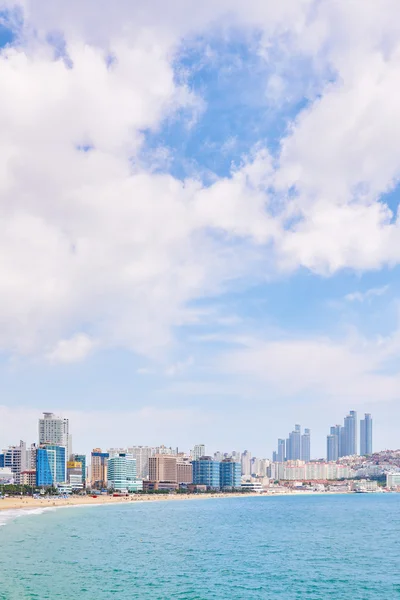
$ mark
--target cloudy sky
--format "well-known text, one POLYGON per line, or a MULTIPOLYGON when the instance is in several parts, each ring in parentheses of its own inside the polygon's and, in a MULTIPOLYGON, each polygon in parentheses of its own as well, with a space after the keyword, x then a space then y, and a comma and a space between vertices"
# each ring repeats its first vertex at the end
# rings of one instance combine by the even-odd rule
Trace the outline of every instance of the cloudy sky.
POLYGON ((343 1, 294 0, 147 0, 85 0, 0 0, 0 446, 36 438, 38 413, 50 410, 70 417, 75 451, 127 444, 167 444, 187 448, 204 441, 209 450, 248 449, 259 456, 270 456, 278 437, 284 437, 296 422, 312 429, 312 456, 324 456, 327 430, 351 409, 374 414, 374 449, 399 447, 400 391, 400 219, 398 215, 400 162, 400 6, 397 0, 363 0, 343 1))

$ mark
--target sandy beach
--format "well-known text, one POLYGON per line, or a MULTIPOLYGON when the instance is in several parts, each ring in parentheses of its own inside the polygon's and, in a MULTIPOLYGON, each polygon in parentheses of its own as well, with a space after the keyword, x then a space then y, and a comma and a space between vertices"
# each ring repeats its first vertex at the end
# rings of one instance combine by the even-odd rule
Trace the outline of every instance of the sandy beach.
POLYGON ((292 491, 284 492, 280 491, 271 493, 262 493, 252 492, 244 494, 224 493, 219 493, 211 494, 207 493, 199 494, 164 494, 146 495, 134 494, 127 497, 117 497, 102 495, 95 498, 91 496, 71 496, 67 498, 58 498, 52 497, 48 498, 12 497, 0 499, 0 510, 32 509, 39 508, 46 508, 87 505, 91 506, 138 502, 157 502, 206 499, 225 498, 267 497, 284 496, 325 495, 331 495, 338 492, 306 492, 292 491))
POLYGON ((259 493, 236 494, 226 494, 222 493, 214 494, 208 494, 176 494, 138 495, 131 495, 127 497, 117 497, 102 495, 95 498, 91 496, 71 496, 68 498, 60 498, 52 497, 48 498, 16 497, 7 497, 0 500, 0 510, 30 509, 39 508, 47 508, 70 506, 91 505, 118 504, 122 503, 164 501, 195 500, 202 499, 219 498, 240 497, 259 496, 259 493))

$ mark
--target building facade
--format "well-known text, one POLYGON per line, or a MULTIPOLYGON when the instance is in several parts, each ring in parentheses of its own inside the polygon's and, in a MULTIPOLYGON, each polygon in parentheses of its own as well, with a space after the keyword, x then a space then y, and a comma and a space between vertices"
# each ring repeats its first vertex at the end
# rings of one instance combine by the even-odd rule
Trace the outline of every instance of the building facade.
POLYGON ((102 452, 100 448, 95 448, 91 454, 91 486, 96 489, 103 489, 107 487, 107 483, 108 479, 107 473, 109 454, 108 452, 102 452))
POLYGON ((21 440, 19 446, 11 446, 7 449, 3 450, 0 466, 10 468, 13 473, 14 477, 14 481, 17 485, 21 483, 21 472, 25 470, 29 467, 28 460, 28 452, 26 447, 26 443, 21 440))
POLYGON ((193 480, 193 467, 191 461, 179 458, 177 460, 177 484, 191 484, 193 480))
POLYGON ((360 454, 363 456, 372 454, 372 418, 370 413, 365 413, 364 419, 360 420, 360 454))
POLYGON ((220 489, 220 462, 214 460, 210 457, 203 456, 198 460, 192 461, 193 469, 193 483, 196 485, 204 485, 211 489, 216 490, 220 489))
POLYGON ((342 448, 343 456, 351 456, 357 454, 357 413, 351 410, 344 420, 344 426, 342 432, 342 448))
POLYGON ((82 475, 82 461, 67 461, 67 481, 71 486, 71 490, 82 490, 84 486, 82 475))
POLYGON ((193 460, 198 460, 203 456, 205 456, 206 452, 205 445, 203 444, 197 444, 199 445, 195 445, 192 452, 192 456, 193 460))
POLYGON ((78 462, 81 464, 82 478, 82 487, 86 487, 87 466, 86 461, 86 455, 82 454, 73 454, 71 458, 72 461, 78 462))
POLYGON ((46 445, 38 446, 36 453, 36 485, 42 487, 56 486, 59 483, 66 483, 66 450, 64 446, 46 445))
POLYGON ((310 429, 305 428, 307 429, 304 429, 304 433, 301 437, 301 460, 305 461, 306 462, 310 462, 311 458, 311 433, 310 429))
POLYGON ((337 461, 339 457, 338 443, 338 439, 337 435, 331 433, 331 434, 327 436, 327 461, 329 462, 333 461, 337 461))
POLYGON ((241 465, 230 458, 225 458, 220 463, 220 480, 219 485, 221 489, 239 489, 241 485, 241 465))
POLYGON ((44 412, 42 418, 39 419, 38 428, 38 437, 40 445, 46 444, 50 444, 58 446, 64 446, 66 449, 66 460, 68 460, 72 452, 71 443, 71 439, 69 431, 69 420, 65 418, 59 417, 54 414, 49 412, 44 412))
POLYGON ((153 482, 173 484, 177 485, 177 457, 173 455, 161 454, 157 454, 149 458, 149 480, 153 482))
POLYGON ((137 480, 136 463, 136 459, 131 454, 125 453, 121 453, 113 456, 108 459, 108 488, 113 489, 118 492, 136 492, 142 490, 143 486, 142 480, 137 480))
POLYGON ((149 458, 156 453, 154 447, 144 446, 135 446, 127 449, 130 454, 136 459, 137 477, 140 479, 149 479, 149 458))

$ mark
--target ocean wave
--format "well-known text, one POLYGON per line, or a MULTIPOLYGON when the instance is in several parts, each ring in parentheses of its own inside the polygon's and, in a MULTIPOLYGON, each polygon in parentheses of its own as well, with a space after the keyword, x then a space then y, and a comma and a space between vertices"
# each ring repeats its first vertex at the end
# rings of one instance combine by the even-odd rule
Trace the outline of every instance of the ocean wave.
POLYGON ((30 509, 8 509, 0 511, 0 527, 5 525, 10 522, 20 517, 35 515, 39 515, 49 511, 57 510, 57 507, 37 507, 30 509))

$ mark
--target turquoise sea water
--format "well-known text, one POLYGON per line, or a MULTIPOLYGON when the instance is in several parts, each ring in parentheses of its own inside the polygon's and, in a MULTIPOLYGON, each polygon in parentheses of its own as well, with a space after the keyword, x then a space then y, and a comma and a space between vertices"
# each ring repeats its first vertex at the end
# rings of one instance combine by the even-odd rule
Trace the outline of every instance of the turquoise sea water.
POLYGON ((202 600, 283 599, 388 600, 400 598, 400 494, 374 495, 365 495, 241 498, 141 503, 122 505, 60 509, 8 520, 0 530, 0 599, 5 600, 44 599, 153 600, 160 599, 202 600))

